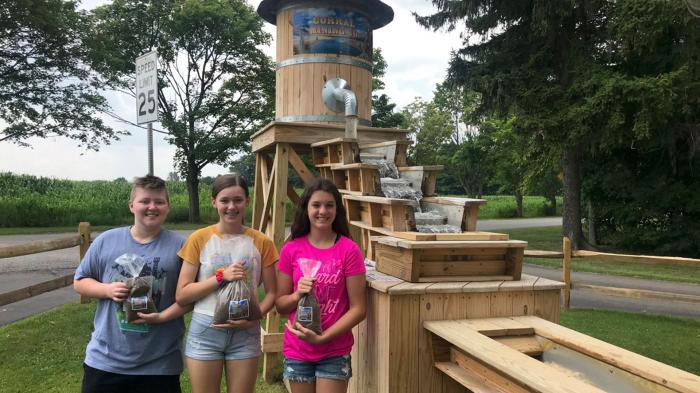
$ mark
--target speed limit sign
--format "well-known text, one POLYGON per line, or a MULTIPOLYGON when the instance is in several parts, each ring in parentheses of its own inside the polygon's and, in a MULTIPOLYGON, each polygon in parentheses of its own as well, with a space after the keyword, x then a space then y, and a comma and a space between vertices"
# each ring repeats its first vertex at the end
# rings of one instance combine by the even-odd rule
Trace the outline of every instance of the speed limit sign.
POLYGON ((137 58, 135 63, 136 69, 136 86, 137 124, 150 123, 158 120, 158 94, 157 71, 157 51, 152 51, 137 58))

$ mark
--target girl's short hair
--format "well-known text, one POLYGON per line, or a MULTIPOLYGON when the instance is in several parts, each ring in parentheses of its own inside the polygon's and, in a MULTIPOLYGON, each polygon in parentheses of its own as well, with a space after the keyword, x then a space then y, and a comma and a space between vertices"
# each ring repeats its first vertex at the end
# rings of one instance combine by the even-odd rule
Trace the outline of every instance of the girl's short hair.
POLYGON ((300 199, 299 205, 296 210, 295 217, 291 229, 291 238, 294 239, 305 236, 310 232, 310 222, 308 216, 308 204, 314 192, 319 191, 324 191, 329 193, 334 196, 336 207, 336 215, 332 225, 333 231, 346 237, 350 237, 348 224, 346 216, 346 211, 344 207, 340 193, 334 183, 327 179, 323 178, 316 178, 313 182, 306 187, 300 199))
POLYGON ((212 184, 212 199, 215 199, 219 192, 229 187, 236 186, 241 187, 244 191, 246 197, 249 197, 249 192, 247 183, 245 179, 237 173, 229 174, 221 175, 216 177, 212 184))

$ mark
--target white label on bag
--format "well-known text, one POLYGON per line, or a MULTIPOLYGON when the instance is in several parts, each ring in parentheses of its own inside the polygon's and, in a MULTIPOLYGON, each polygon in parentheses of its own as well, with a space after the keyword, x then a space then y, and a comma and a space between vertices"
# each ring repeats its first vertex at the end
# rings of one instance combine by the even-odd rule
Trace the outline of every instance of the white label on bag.
POLYGON ((244 299, 237 301, 234 300, 229 301, 228 309, 229 315, 229 319, 233 320, 237 320, 244 319, 249 317, 249 303, 248 299, 244 299))
POLYGON ((130 298, 131 308, 133 311, 137 311, 146 310, 147 308, 148 299, 147 295, 143 295, 145 296, 136 297, 132 297, 130 298))
POLYGON ((313 307, 305 306, 298 306, 297 315, 297 320, 301 322, 312 322, 313 318, 313 307))

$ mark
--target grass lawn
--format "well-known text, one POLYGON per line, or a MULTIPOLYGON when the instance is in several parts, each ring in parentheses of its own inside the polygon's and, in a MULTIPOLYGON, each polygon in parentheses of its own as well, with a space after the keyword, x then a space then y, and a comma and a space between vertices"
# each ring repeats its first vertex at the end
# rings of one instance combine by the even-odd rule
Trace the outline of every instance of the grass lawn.
MULTIPOLYGON (((7 393, 52 392, 79 392, 82 378, 82 363, 84 359, 84 352, 92 330, 92 323, 96 304, 93 300, 89 305, 71 304, 0 328, 0 356, 3 360, 0 364, 0 392, 7 393)), ((286 391, 281 383, 270 385, 259 381, 255 392, 266 393, 281 393, 286 391)), ((181 380, 183 392, 191 392, 187 376, 183 373, 181 380)))
POLYGON ((599 310, 572 310, 561 314, 561 325, 586 334, 615 345, 700 376, 700 343, 700 319, 682 318, 599 310))
MULTIPOLYGON (((89 305, 71 304, 0 328, 0 382, 0 390, 4 393, 62 392, 79 392, 82 375, 82 365, 84 350, 90 335, 95 306, 94 302, 89 305)), ((577 310, 562 313, 562 324, 576 330, 690 372, 700 375, 700 353, 696 349, 700 347, 700 320, 654 316, 616 312, 577 310)), ((285 391, 281 383, 270 385, 259 382, 255 392, 276 393, 285 391)), ((184 392, 191 392, 187 378, 184 374, 181 380, 184 392)))
MULTIPOLYGON (((656 265, 613 261, 586 257, 588 258, 572 258, 572 271, 586 272, 670 281, 692 283, 700 283, 700 270, 694 267, 666 265, 656 265)), ((519 229, 498 231, 510 234, 510 239, 524 240, 529 242, 528 249, 562 251, 562 243, 561 226, 550 227, 519 229)), ((525 258, 525 263, 554 268, 562 268, 562 259, 525 258)))

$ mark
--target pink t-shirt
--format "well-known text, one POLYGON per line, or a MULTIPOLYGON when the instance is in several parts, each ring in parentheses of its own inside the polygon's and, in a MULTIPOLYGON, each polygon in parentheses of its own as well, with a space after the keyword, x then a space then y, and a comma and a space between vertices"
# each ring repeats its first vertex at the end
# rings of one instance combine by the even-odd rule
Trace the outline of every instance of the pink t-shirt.
MULTIPOLYGON (((288 242, 282 248, 278 265, 279 271, 288 275, 293 279, 293 291, 297 290, 297 284, 302 275, 298 262, 299 258, 315 259, 321 262, 314 285, 314 292, 318 300, 321 311, 321 323, 324 331, 337 322, 349 310, 349 299, 346 287, 345 277, 366 273, 364 260, 358 246, 350 239, 343 236, 331 247, 327 249, 319 249, 313 246, 305 236, 288 242)), ((346 355, 350 353, 354 342, 352 332, 348 331, 325 344, 319 345, 311 344, 299 339, 287 330, 285 330, 283 353, 285 357, 296 360, 314 362, 327 358, 346 355)), ((290 320, 295 320, 296 307, 289 317, 290 320)))

